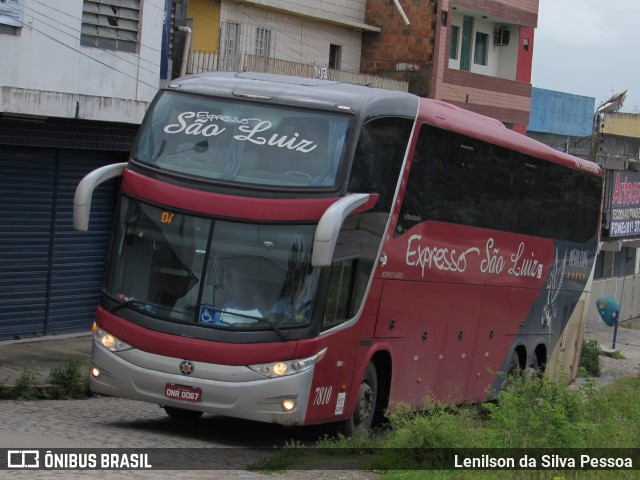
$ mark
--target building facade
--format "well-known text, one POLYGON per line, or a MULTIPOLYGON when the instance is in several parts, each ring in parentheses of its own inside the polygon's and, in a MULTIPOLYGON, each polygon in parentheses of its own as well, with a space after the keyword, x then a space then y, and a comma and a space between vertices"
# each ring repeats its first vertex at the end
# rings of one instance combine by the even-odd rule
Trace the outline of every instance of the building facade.
MULTIPOLYGON (((255 70, 259 63, 272 60, 287 62, 292 65, 308 65, 316 67, 317 76, 322 76, 329 69, 358 73, 360 68, 362 31, 378 31, 379 28, 364 23, 365 0, 352 0, 348 2, 318 2, 310 0, 254 0, 250 1, 240 0, 189 0, 188 16, 194 30, 193 49, 191 71, 216 70, 255 70)), ((290 74, 299 73, 293 69, 290 74)))
POLYGON ((410 80, 410 92, 444 101, 500 120, 509 127, 524 134, 528 125, 531 94, 531 73, 534 44, 534 30, 537 24, 538 0, 438 0, 400 1, 398 9, 394 3, 381 0, 368 0, 366 22, 382 27, 380 34, 364 34, 362 72, 384 75, 403 76, 410 80))
POLYGON ((85 174, 102 165, 126 161, 133 139, 147 107, 159 86, 163 27, 166 16, 166 0, 125 0, 115 4, 102 0, 61 0, 54 2, 31 0, 9 0, 0 4, 0 57, 3 65, 0 76, 0 339, 10 339, 90 329, 101 287, 104 258, 109 237, 115 198, 115 183, 111 181, 100 187, 92 207, 92 223, 88 235, 74 231, 72 225, 73 196, 77 183, 85 174))
POLYGON ((532 88, 530 119, 527 129, 527 136, 531 137, 556 149, 584 159, 592 160, 592 132, 595 107, 595 98, 533 87, 532 88))
POLYGON ((603 198, 603 216, 601 252, 596 265, 593 293, 594 298, 604 295, 612 296, 621 302, 620 319, 628 319, 640 316, 640 203, 640 114, 605 111, 595 113, 593 147, 593 157, 605 170, 605 188, 603 198))
POLYGON ((435 45, 437 1, 429 0, 414 2, 402 2, 402 14, 393 2, 378 0, 368 0, 365 19, 369 23, 380 27, 380 32, 363 32, 361 69, 363 73, 384 76, 409 83, 409 91, 424 97, 430 97, 435 45))

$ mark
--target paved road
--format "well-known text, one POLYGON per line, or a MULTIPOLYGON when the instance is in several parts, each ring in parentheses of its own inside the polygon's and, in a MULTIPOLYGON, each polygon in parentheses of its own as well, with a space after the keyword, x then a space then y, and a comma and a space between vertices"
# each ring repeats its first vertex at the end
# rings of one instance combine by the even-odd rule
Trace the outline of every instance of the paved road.
POLYGON ((86 400, 62 401, 0 401, 0 449, 110 448, 144 449, 149 448, 177 448, 189 451, 206 447, 206 453, 214 458, 209 471, 77 471, 0 471, 0 478, 77 478, 154 478, 193 479, 197 478, 273 480, 285 478, 366 479, 376 475, 356 471, 302 472, 283 473, 275 476, 246 470, 246 467, 267 453, 253 448, 283 445, 289 439, 306 443, 316 441, 322 432, 239 420, 207 415, 195 422, 184 422, 169 418, 160 407, 152 404, 108 397, 99 397, 86 400))

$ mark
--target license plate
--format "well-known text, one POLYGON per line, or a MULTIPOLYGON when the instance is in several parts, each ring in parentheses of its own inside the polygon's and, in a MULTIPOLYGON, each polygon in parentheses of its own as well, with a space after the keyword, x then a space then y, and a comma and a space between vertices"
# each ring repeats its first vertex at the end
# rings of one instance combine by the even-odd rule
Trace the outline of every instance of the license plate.
POLYGON ((167 383, 165 387, 165 396, 169 398, 174 399, 192 402, 200 402, 202 395, 202 389, 198 387, 194 387, 176 384, 167 383))

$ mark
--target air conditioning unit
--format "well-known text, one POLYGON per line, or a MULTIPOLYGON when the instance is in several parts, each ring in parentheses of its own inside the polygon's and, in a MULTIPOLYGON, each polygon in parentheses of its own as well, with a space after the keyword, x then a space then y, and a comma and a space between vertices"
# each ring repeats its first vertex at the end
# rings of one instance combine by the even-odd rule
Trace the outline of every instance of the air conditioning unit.
POLYGON ((509 45, 510 37, 510 31, 508 28, 504 27, 500 27, 495 33, 495 41, 497 46, 505 46, 509 45))

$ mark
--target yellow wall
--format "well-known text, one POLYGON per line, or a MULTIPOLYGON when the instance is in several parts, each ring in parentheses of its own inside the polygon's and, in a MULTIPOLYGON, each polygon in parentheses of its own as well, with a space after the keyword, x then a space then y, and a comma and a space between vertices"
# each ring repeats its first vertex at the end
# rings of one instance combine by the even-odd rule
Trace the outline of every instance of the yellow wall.
POLYGON ((187 14, 188 18, 193 20, 192 50, 197 51, 215 52, 218 51, 218 44, 220 24, 220 2, 215 0, 189 0, 188 5, 187 14))
POLYGON ((602 133, 612 134, 617 135, 635 138, 640 138, 640 115, 636 114, 617 112, 619 113, 606 113, 604 114, 602 133))

